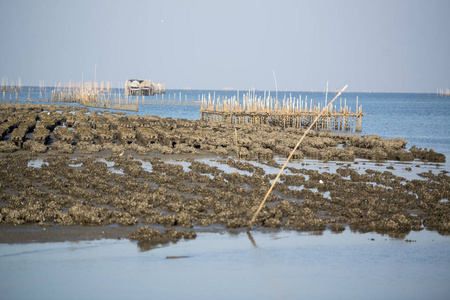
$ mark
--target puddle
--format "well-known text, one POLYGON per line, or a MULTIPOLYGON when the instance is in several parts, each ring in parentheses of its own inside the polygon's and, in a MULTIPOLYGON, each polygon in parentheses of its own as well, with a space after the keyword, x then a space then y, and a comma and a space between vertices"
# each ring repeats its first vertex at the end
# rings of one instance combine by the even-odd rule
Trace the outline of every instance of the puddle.
MULTIPOLYGON (((210 165, 208 166, 216 167, 220 170, 228 174, 239 172, 237 173, 241 175, 246 175, 251 176, 254 174, 251 172, 246 171, 237 169, 228 165, 224 163, 220 163, 216 161, 213 159, 198 159, 197 161, 204 163, 210 165)), ((250 162, 255 165, 256 165, 255 162, 250 162)))
POLYGON ((141 162, 141 167, 146 171, 150 173, 152 173, 153 172, 152 165, 150 162, 141 160, 139 159, 135 159, 133 160, 141 162))
POLYGON ((98 159, 97 161, 101 162, 106 163, 107 167, 108 168, 112 168, 115 164, 115 162, 111 161, 107 161, 106 159, 102 158, 98 159))
POLYGON ((109 168, 109 169, 112 173, 120 175, 124 175, 125 174, 123 170, 121 169, 109 168))
POLYGON ((297 191, 308 190, 314 193, 318 193, 322 194, 324 198, 332 200, 331 199, 330 193, 329 191, 321 192, 316 188, 305 188, 304 185, 300 185, 302 186, 288 186, 288 189, 297 191))
MULTIPOLYGON (((320 173, 327 172, 331 174, 335 173, 338 168, 348 168, 357 172, 361 175, 366 174, 366 170, 369 169, 383 173, 386 171, 409 180, 417 179, 422 180, 425 179, 417 175, 419 173, 431 171, 435 174, 438 174, 445 169, 444 166, 434 163, 425 163, 418 160, 410 162, 387 161, 379 162, 361 159, 355 159, 355 162, 329 161, 325 161, 309 159, 303 159, 288 162, 286 169, 282 173, 286 175, 293 174, 287 169, 291 167, 302 170, 300 169, 314 170, 320 173), (414 171, 408 171, 407 168, 412 168, 414 171), (386 169, 391 166, 395 169, 386 169)), ((266 172, 266 174, 278 174, 281 167, 287 159, 280 157, 275 157, 274 159, 280 166, 280 168, 273 168, 266 165, 260 165, 266 172)))
POLYGON ((244 189, 248 190, 252 190, 253 188, 253 186, 245 183, 240 183, 242 184, 238 184, 235 186, 242 187, 244 189))
POLYGON ((63 124, 59 127, 66 128, 70 131, 73 131, 74 129, 75 128, 66 126, 65 122, 63 122, 63 124))
POLYGON ((43 161, 43 159, 36 159, 34 160, 30 160, 27 165, 27 167, 41 168, 44 164, 46 166, 50 165, 48 163, 43 161))
POLYGON ((118 169, 114 168, 115 162, 111 161, 107 161, 106 159, 102 158, 98 159, 99 162, 103 162, 106 163, 107 167, 108 170, 115 174, 122 175, 124 175, 125 174, 123 170, 122 169, 118 169))
POLYGON ((70 167, 75 167, 73 168, 80 167, 84 164, 82 163, 76 163, 77 160, 75 159, 72 161, 70 161, 72 162, 67 165, 70 167))
POLYGON ((439 174, 443 169, 439 164, 435 163, 426 163, 417 160, 410 162, 387 161, 379 162, 358 159, 354 161, 359 163, 357 164, 352 164, 352 168, 360 174, 364 174, 365 170, 369 169, 380 172, 382 173, 386 171, 400 177, 403 177, 408 180, 422 180, 424 179, 416 174, 430 171, 435 174, 439 174), (410 167, 413 171, 406 170, 410 167), (387 169, 387 167, 393 167, 393 169, 387 169))
MULTIPOLYGON (((280 170, 286 159, 278 158, 280 159, 276 162, 280 164, 280 166, 279 167, 275 167, 269 166, 266 164, 261 163, 259 162, 244 160, 238 160, 241 162, 249 163, 256 167, 258 167, 262 168, 265 172, 266 175, 274 175, 278 174, 280 170)), ((287 168, 283 171, 283 175, 293 175, 293 173, 289 170, 287 168)))
POLYGON ((67 166, 72 167, 80 167, 84 164, 83 163, 79 163, 77 164, 70 164, 67 166))

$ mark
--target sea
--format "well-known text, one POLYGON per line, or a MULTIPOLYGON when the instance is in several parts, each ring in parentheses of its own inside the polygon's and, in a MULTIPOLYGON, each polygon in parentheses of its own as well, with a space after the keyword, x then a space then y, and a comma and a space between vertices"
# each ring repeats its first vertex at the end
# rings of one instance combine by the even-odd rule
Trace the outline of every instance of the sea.
MULTIPOLYGON (((347 229, 339 234, 326 231, 321 233, 280 230, 271 231, 253 230, 248 234, 242 231, 214 233, 200 232, 196 239, 164 245, 150 250, 141 248, 135 241, 110 239, 91 241, 19 244, 0 244, 0 299, 122 299, 132 297, 154 299, 394 299, 450 299, 450 238, 431 231, 412 232, 402 238, 374 233, 357 233, 347 229)), ((346 106, 355 111, 356 106, 363 106, 362 132, 343 132, 344 134, 375 135, 388 139, 401 138, 408 142, 407 149, 413 146, 435 150, 448 156, 445 163, 425 163, 423 167, 437 172, 450 170, 450 98, 433 93, 356 93, 343 93, 335 102, 336 106, 346 106)), ((139 111, 128 111, 127 114, 149 115, 196 120, 200 119, 200 102, 202 98, 210 99, 252 96, 274 98, 281 102, 285 99, 294 98, 316 105, 330 100, 335 93, 293 91, 167 90, 165 94, 139 98, 139 111)), ((71 103, 59 103, 41 99, 49 99, 50 87, 43 91, 37 87, 25 87, 19 94, 6 94, 4 102, 39 103, 79 106, 71 103)), ((123 93, 123 90, 115 89, 113 93, 123 93)), ((321 162, 316 160, 316 167, 320 168, 321 162)), ((96 108, 90 110, 106 110, 96 108)))

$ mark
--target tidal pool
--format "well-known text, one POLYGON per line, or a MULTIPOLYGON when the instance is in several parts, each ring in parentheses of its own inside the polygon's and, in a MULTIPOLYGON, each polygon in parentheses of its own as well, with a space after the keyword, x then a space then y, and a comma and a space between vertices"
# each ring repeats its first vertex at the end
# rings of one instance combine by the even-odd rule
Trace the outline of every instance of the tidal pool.
POLYGON ((450 288, 448 281, 450 274, 450 238, 430 231, 412 232, 404 239, 396 239, 377 234, 357 234, 347 230, 340 234, 333 234, 329 230, 320 235, 287 231, 261 232, 253 230, 250 236, 245 233, 199 233, 197 238, 151 249, 129 240, 105 240, 74 242, 30 244, 0 244, 0 287, 2 299, 122 299, 126 298, 173 299, 398 299, 448 299, 450 288), (182 256, 185 258, 167 259, 171 256, 182 256))
POLYGON ((115 162, 111 161, 107 161, 106 159, 102 158, 98 159, 99 162, 103 162, 106 163, 108 170, 109 170, 113 173, 120 175, 124 175, 125 174, 123 170, 122 169, 118 169, 114 168, 115 162))
POLYGON ((35 160, 31 160, 27 163, 27 167, 40 168, 44 165, 48 166, 48 163, 43 161, 43 159, 33 159, 35 160))

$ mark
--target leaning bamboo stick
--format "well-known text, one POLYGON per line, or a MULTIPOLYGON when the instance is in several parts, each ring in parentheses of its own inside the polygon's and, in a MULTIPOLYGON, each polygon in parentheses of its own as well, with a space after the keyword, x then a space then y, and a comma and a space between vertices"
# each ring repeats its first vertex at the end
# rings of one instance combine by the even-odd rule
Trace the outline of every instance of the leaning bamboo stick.
POLYGON ((240 158, 239 148, 238 141, 237 130, 235 126, 234 130, 235 128, 235 140, 236 150, 236 154, 239 160, 240 158))
POLYGON ((247 232, 251 230, 251 227, 254 221, 256 220, 257 216, 262 208, 275 185, 285 168, 287 164, 290 160, 297 149, 305 137, 309 132, 313 126, 321 116, 326 109, 343 93, 348 86, 347 84, 333 99, 329 104, 322 109, 322 110, 314 120, 309 127, 291 152, 289 156, 284 164, 280 170, 273 183, 269 189, 257 210, 254 215, 248 226, 247 231, 247 232))

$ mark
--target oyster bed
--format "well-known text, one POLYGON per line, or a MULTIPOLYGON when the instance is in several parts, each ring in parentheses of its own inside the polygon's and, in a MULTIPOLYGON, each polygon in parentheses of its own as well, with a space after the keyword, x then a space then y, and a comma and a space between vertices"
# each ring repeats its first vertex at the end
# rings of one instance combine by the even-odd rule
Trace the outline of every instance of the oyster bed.
MULTIPOLYGON (((0 229, 0 243, 12 239, 8 232, 17 232, 17 226, 42 226, 39 235, 48 235, 60 228, 83 226, 87 229, 102 226, 102 231, 113 232, 116 237, 127 237, 140 240, 194 238, 197 231, 244 230, 273 181, 284 159, 294 147, 304 130, 265 126, 210 124, 199 121, 119 114, 78 109, 66 106, 14 104, 0 104, 0 229)), ((445 162, 445 155, 430 150, 413 147, 407 151, 404 139, 385 140, 377 136, 342 135, 329 132, 311 132, 295 155, 296 162, 288 165, 254 224, 258 228, 280 228, 302 231, 342 231, 348 228, 362 232, 370 231, 404 237, 412 230, 432 230, 446 235, 450 233, 449 175, 438 168, 440 162, 445 162), (311 160, 332 161, 332 167, 318 168, 311 160)), ((95 230, 92 238, 102 238, 102 232, 95 230)))

